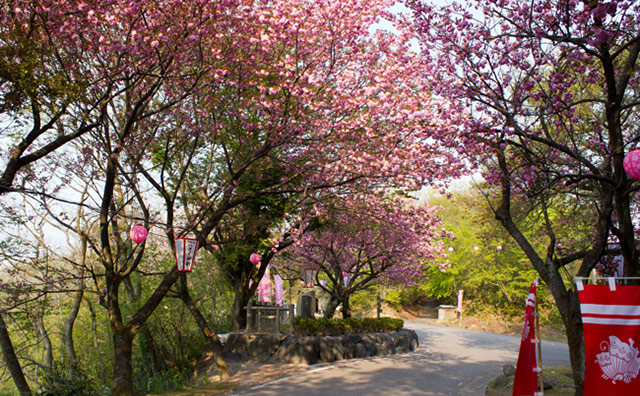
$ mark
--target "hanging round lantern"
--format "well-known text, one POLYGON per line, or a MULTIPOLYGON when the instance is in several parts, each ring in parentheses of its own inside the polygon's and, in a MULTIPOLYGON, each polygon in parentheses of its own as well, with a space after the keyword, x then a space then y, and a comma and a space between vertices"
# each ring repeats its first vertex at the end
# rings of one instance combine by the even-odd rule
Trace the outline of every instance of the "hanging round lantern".
POLYGON ((138 244, 142 242, 146 239, 147 235, 147 230, 145 227, 140 224, 135 224, 137 225, 132 226, 130 230, 130 234, 129 234, 132 241, 138 244))
POLYGON ((250 256, 250 262, 255 265, 256 265, 259 263, 260 263, 261 258, 259 254, 255 253, 252 253, 250 256))
POLYGON ((624 157, 623 164, 624 169, 628 176, 636 180, 640 181, 640 149, 633 149, 624 157))

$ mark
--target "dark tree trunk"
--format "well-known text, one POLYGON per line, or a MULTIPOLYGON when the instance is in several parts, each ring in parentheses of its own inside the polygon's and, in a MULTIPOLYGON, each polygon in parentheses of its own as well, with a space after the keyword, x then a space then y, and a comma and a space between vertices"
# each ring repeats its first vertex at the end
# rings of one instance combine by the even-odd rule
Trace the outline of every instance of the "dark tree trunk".
POLYGON ((214 358, 221 380, 226 381, 230 379, 229 370, 223 355, 223 348, 219 338, 210 328, 206 320, 190 296, 186 282, 186 277, 183 273, 181 276, 179 288, 180 288, 180 297, 191 313, 202 331, 208 342, 209 346, 213 352, 214 358))
POLYGON ((98 372, 101 382, 102 387, 107 385, 104 361, 99 349, 98 344, 97 325, 95 309, 92 302, 89 300, 87 300, 88 305, 91 315, 92 323, 91 327, 92 331, 94 349, 98 360, 98 372))
MULTIPOLYGON (((511 184, 505 154, 498 151, 498 161, 502 173, 500 206, 495 212, 496 219, 500 221, 504 228, 515 241, 526 255, 542 279, 548 286, 553 296, 562 318, 566 330, 576 396, 582 396, 584 387, 585 355, 584 338, 578 293, 572 289, 568 290, 560 273, 562 263, 553 259, 555 246, 555 236, 551 232, 547 260, 542 259, 528 240, 518 227, 513 220, 511 212, 511 184)), ((608 233, 609 220, 613 209, 611 204, 613 195, 611 190, 603 188, 600 195, 600 202, 601 212, 599 216, 593 248, 583 259, 578 275, 583 276, 588 275, 604 248, 608 233)))
POLYGON ((140 328, 138 336, 140 337, 140 342, 143 348, 147 351, 149 358, 149 364, 152 376, 156 376, 160 372, 157 349, 153 337, 146 324, 140 328))
POLYGON ((245 329, 247 324, 246 320, 247 312, 246 307, 251 298, 251 294, 247 288, 241 283, 237 283, 239 284, 234 285, 235 290, 235 294, 232 313, 232 322, 234 331, 241 331, 245 329))
POLYGON ((585 359, 585 349, 583 328, 579 301, 577 291, 573 290, 566 290, 564 283, 559 274, 553 278, 555 279, 545 280, 553 296, 560 313, 565 329, 569 348, 570 362, 574 376, 575 395, 582 395, 584 387, 585 359))
POLYGON ((329 300, 325 308, 324 317, 327 318, 333 318, 334 315, 337 308, 339 304, 338 300, 332 296, 330 296, 329 300))
POLYGON ((34 326, 34 330, 37 336, 42 342, 44 346, 45 350, 45 357, 44 361, 42 365, 47 373, 49 373, 53 365, 53 349, 50 337, 44 325, 43 318, 40 315, 32 319, 32 325, 34 326))
POLYGON ((132 356, 132 349, 135 332, 132 328, 124 326, 119 328, 112 328, 113 332, 114 352, 113 373, 112 396, 133 396, 133 379, 132 356))
POLYGON ((70 374, 73 379, 75 366, 77 362, 73 338, 73 329, 84 295, 83 284, 80 289, 73 294, 73 303, 71 311, 67 317, 64 324, 64 342, 68 359, 71 364, 70 367, 70 374))
POLYGON ((11 375, 18 391, 21 396, 31 396, 32 394, 30 389, 26 381, 9 335, 7 327, 1 312, 0 314, 0 346, 2 349, 4 360, 11 375))
POLYGON ((342 313, 343 319, 345 318, 349 318, 352 316, 352 312, 350 307, 349 298, 347 297, 342 300, 342 313))
POLYGON ((577 382, 574 378, 574 383, 576 387, 575 395, 582 395, 584 390, 585 358, 585 348, 583 327, 579 305, 576 294, 569 303, 568 309, 562 316, 565 327, 569 349, 571 366, 574 376, 578 377, 577 382))

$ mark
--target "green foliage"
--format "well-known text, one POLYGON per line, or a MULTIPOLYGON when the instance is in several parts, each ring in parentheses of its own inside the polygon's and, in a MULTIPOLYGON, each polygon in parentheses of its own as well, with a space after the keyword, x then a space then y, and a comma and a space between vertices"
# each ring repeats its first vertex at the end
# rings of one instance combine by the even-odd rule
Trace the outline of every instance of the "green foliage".
MULTIPOLYGON (((137 392, 161 392, 166 389, 182 389, 190 379, 194 368, 193 362, 200 358, 206 347, 206 339, 181 300, 165 298, 136 336, 133 347, 134 387, 137 392)), ((74 344, 79 365, 83 370, 71 378, 68 368, 57 366, 49 376, 38 376, 38 384, 31 384, 32 389, 41 389, 41 395, 101 395, 109 392, 108 386, 112 377, 113 344, 107 311, 100 305, 96 293, 88 289, 74 326, 74 344)), ((14 344, 23 351, 22 356, 32 361, 41 362, 44 355, 44 349, 33 329, 32 319, 36 313, 44 316, 44 325, 54 346, 61 344, 62 325, 70 310, 72 301, 70 296, 60 294, 58 298, 50 298, 33 301, 23 306, 21 311, 14 310, 8 323, 14 344)), ((188 278, 191 293, 214 332, 222 333, 230 330, 230 312, 234 296, 210 256, 199 253, 197 262, 188 278)), ((130 283, 123 285, 121 302, 123 315, 127 318, 152 291, 157 281, 153 276, 134 273, 130 283)), ((175 266, 174 258, 165 258, 166 254, 159 252, 143 262, 140 269, 149 273, 175 266)), ((0 395, 18 395, 12 380, 6 373, 0 380, 0 395)), ((60 355, 64 350, 54 347, 54 360, 68 360, 60 355)))
POLYGON ((360 316, 366 316, 366 314, 370 312, 376 308, 376 301, 378 293, 378 287, 371 287, 366 289, 358 291, 351 295, 349 302, 351 308, 354 313, 358 313, 363 314, 360 316))
POLYGON ((45 375, 45 379, 42 384, 43 390, 37 396, 96 396, 102 394, 89 376, 78 366, 72 367, 65 364, 58 363, 45 375))
POLYGON ((192 370, 190 366, 188 369, 180 370, 176 368, 166 370, 155 376, 134 376, 134 389, 135 389, 149 393, 161 393, 168 390, 176 390, 183 389, 190 381, 192 374, 192 370))
MULTIPOLYGON (((395 291, 384 299, 391 304, 400 305, 408 299, 411 294, 421 292, 443 304, 456 304, 458 290, 464 290, 464 310, 469 313, 489 312, 510 317, 521 315, 531 282, 539 276, 522 251, 507 233, 491 211, 486 198, 473 190, 467 190, 456 193, 449 199, 440 196, 433 199, 431 203, 442 207, 440 214, 447 229, 453 233, 455 238, 447 242, 449 267, 443 272, 438 268, 433 267, 428 270, 429 281, 417 289, 395 291)), ((548 238, 536 211, 525 207, 520 202, 514 202, 514 212, 526 222, 527 237, 538 251, 544 255, 548 238)), ((542 305, 554 305, 550 300, 550 294, 544 291, 545 287, 541 284, 539 296, 542 305)))
POLYGON ((406 288, 391 288, 384 290, 384 303, 397 311, 402 310, 404 306, 417 304, 423 301, 429 294, 427 290, 427 283, 422 285, 414 286, 406 288))
POLYGON ((298 317, 294 322, 294 332, 299 335, 311 336, 324 335, 335 336, 345 334, 367 333, 396 331, 401 329, 404 323, 403 320, 399 319, 385 317, 381 318, 351 318, 339 319, 317 318, 308 318, 298 317))

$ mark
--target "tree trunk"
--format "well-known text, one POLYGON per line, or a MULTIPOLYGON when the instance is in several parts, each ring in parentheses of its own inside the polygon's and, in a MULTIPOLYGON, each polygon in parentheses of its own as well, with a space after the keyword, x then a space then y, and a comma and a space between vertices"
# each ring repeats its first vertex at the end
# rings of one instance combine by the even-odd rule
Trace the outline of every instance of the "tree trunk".
POLYGON ((103 358, 98 346, 97 326, 96 315, 95 310, 92 302, 87 299, 88 306, 91 314, 92 324, 91 329, 92 327, 93 344, 94 348, 98 361, 98 372, 101 382, 102 387, 107 385, 106 378, 105 367, 103 358))
POLYGON ((574 395, 582 395, 584 386, 585 360, 585 349, 583 327, 579 301, 577 291, 570 290, 566 290, 562 279, 557 274, 557 278, 546 282, 553 296, 560 313, 565 329, 569 348, 570 362, 574 376, 573 378, 576 391, 574 395))
POLYGON ((234 331, 241 331, 245 329, 247 324, 246 319, 247 312, 246 307, 251 298, 251 295, 247 289, 243 285, 239 283, 234 286, 235 290, 235 296, 233 305, 232 316, 232 323, 234 331))
POLYGON ((149 329, 146 324, 141 327, 139 331, 140 343, 142 348, 147 351, 149 358, 149 364, 152 376, 155 376, 161 371, 159 367, 157 348, 152 335, 149 329))
POLYGON ((45 358, 42 364, 44 368, 46 373, 49 373, 53 365, 53 349, 52 345, 51 340, 45 328, 43 321, 43 318, 39 313, 38 316, 32 319, 32 325, 34 326, 34 330, 37 336, 43 344, 45 349, 45 358))
MULTIPOLYGON (((585 357, 584 338, 580 306, 577 291, 567 289, 560 273, 560 264, 552 260, 552 256, 555 246, 555 235, 549 235, 551 239, 549 247, 547 260, 542 259, 526 237, 514 222, 511 213, 511 183, 505 156, 503 152, 498 151, 498 161, 503 174, 501 182, 501 202, 499 207, 495 212, 495 216, 526 255, 542 279, 548 286, 553 296, 562 318, 567 335, 576 396, 582 396, 584 387, 585 357)), ((593 248, 589 254, 585 256, 579 270, 578 275, 585 276, 590 272, 605 245, 608 227, 608 223, 612 210, 612 191, 603 188, 600 197, 601 212, 599 216, 593 248)))
POLYGON ((7 327, 1 312, 0 314, 0 346, 2 349, 4 360, 11 375, 18 391, 21 396, 31 396, 32 394, 30 389, 26 381, 9 335, 7 327))
POLYGON ((326 305, 324 314, 324 318, 333 318, 334 315, 337 308, 339 304, 338 300, 332 296, 330 296, 329 300, 326 305))
POLYGON ((77 361, 73 338, 73 329, 84 295, 84 281, 80 289, 73 294, 73 303, 72 308, 64 324, 64 342, 68 359, 70 363, 70 375, 73 379, 75 368, 77 361))
POLYGON ((579 306, 574 307, 572 303, 568 313, 563 316, 563 321, 565 325, 566 332, 570 355, 570 361, 574 378, 574 384, 576 388, 575 395, 582 395, 584 388, 585 362, 585 348, 583 328, 579 306))
POLYGON ((230 379, 229 370, 223 355, 223 348, 219 338, 210 328, 206 320, 190 296, 186 282, 186 276, 183 274, 180 279, 180 297, 191 313, 202 331, 208 342, 209 346, 213 352, 214 358, 221 380, 226 381, 230 379))
POLYGON ((132 348, 135 332, 131 327, 123 326, 115 329, 112 325, 114 348, 113 375, 113 379, 112 396, 133 396, 133 379, 132 356, 132 348))
POLYGON ((349 299, 348 297, 342 300, 342 313, 343 319, 348 318, 349 318, 352 316, 352 312, 350 308, 349 299))

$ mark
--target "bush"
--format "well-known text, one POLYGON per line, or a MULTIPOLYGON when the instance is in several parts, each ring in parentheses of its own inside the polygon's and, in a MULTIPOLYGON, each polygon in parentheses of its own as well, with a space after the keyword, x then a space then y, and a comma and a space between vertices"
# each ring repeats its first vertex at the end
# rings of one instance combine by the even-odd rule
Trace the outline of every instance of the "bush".
POLYGON ((344 319, 310 318, 301 318, 295 318, 293 327, 296 334, 309 336, 326 335, 334 336, 338 335, 360 333, 384 332, 400 330, 403 326, 403 320, 385 317, 381 318, 348 318, 344 319))
POLYGON ((65 364, 54 364, 54 366, 46 376, 42 386, 43 390, 37 396, 95 396, 101 394, 95 386, 92 380, 88 377, 84 371, 77 367, 72 368, 65 364))
POLYGON ((178 390, 184 389, 192 377, 193 371, 190 366, 189 368, 184 370, 170 369, 164 371, 155 376, 134 376, 134 388, 138 391, 144 391, 145 395, 147 392, 154 393, 161 393, 165 391, 178 390))

